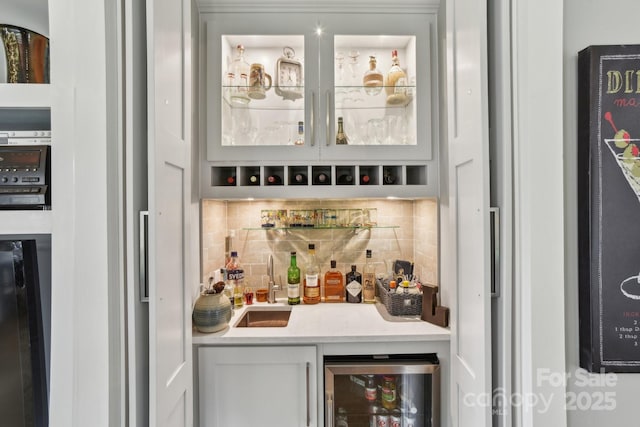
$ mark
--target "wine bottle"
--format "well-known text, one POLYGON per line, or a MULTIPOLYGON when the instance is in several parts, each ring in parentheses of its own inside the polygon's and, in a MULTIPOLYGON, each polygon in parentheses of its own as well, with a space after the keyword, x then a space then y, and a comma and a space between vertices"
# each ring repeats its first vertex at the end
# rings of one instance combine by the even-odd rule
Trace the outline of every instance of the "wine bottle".
POLYGON ((313 184, 316 185, 330 185, 331 182, 329 177, 326 173, 322 172, 319 173, 314 176, 313 184))
POLYGON ((254 174, 249 177, 248 182, 250 186, 259 186, 260 184, 260 175, 258 174, 254 174))
POLYGON ((291 184, 292 185, 307 185, 308 183, 307 175, 304 173, 301 172, 294 174, 291 184))
POLYGON ((300 270, 297 266, 296 256, 296 252, 293 250, 290 254, 291 256, 290 265, 287 271, 287 287, 288 305, 295 305, 300 304, 300 270))
POLYGON ((273 175, 268 176, 267 181, 267 185, 282 185, 283 183, 281 176, 280 176, 276 174, 271 174, 273 175))
POLYGON ((353 185, 353 177, 354 176, 349 173, 345 173, 347 174, 342 174, 338 177, 337 184, 342 185, 353 185))
POLYGON ((338 129, 336 137, 336 145, 347 145, 348 143, 348 138, 344 131, 343 123, 343 119, 342 117, 338 117, 338 129))
POLYGON ((392 171, 389 169, 385 169, 383 172, 383 183, 389 185, 393 184, 396 182, 396 178, 392 171))
POLYGON ((235 186, 236 184, 236 176, 234 175, 230 175, 226 177, 224 185, 229 186, 235 186))
POLYGON ((367 185, 370 183, 370 179, 369 175, 365 174, 362 174, 360 177, 360 185, 367 185))

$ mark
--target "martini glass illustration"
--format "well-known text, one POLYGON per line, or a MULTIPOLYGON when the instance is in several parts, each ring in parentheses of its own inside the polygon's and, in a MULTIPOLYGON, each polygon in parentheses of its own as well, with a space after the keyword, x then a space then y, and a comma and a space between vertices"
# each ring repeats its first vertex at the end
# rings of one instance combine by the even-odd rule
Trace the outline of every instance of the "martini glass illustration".
MULTIPOLYGON (((640 139, 633 139, 626 130, 617 128, 609 111, 604 114, 604 119, 609 122, 615 133, 613 139, 604 139, 605 144, 614 157, 617 164, 640 203, 640 139)), ((640 272, 638 275, 629 277, 622 281, 620 287, 622 293, 628 298, 636 300, 640 300, 640 272)))

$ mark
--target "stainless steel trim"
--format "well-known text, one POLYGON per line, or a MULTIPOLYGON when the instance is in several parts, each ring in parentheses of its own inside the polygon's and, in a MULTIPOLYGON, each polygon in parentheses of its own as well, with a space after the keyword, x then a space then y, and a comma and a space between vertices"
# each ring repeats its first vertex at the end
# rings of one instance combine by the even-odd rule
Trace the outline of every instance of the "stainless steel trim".
POLYGON ((140 211, 139 214, 139 280, 140 302, 149 302, 148 262, 148 223, 149 211, 140 211))
POLYGON ((311 90, 311 107, 310 116, 311 138, 311 146, 315 146, 315 135, 316 137, 315 130, 315 92, 311 90))
POLYGON ((326 100, 326 145, 329 146, 331 145, 330 124, 330 116, 331 92, 327 89, 326 95, 327 99, 326 100))
POLYGON ((310 362, 306 362, 306 423, 307 427, 309 427, 311 422, 310 411, 310 362))
POLYGON ((490 238, 491 242, 491 258, 490 263, 491 285, 491 298, 498 298, 500 295, 500 221, 500 212, 498 207, 491 207, 489 211, 490 215, 490 224, 491 234, 490 238))

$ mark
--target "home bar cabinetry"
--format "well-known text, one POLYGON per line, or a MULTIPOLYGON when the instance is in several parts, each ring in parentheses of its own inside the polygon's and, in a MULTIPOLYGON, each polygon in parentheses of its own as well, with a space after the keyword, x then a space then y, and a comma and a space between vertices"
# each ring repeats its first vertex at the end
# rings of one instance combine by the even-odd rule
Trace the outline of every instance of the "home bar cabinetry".
POLYGON ((200 103, 203 136, 200 185, 202 196, 214 198, 279 197, 324 197, 328 191, 343 198, 357 193, 362 197, 433 197, 438 195, 438 107, 439 101, 437 31, 437 5, 425 8, 418 14, 400 13, 386 14, 369 11, 356 17, 353 13, 300 13, 293 11, 282 13, 217 13, 215 5, 202 2, 200 16, 204 89, 200 103))

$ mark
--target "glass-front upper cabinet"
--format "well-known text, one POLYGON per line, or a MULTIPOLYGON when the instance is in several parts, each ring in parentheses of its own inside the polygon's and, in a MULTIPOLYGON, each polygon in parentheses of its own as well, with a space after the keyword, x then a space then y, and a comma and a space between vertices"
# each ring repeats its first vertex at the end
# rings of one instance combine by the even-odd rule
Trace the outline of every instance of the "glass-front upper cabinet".
POLYGON ((378 14, 232 13, 216 14, 203 14, 203 22, 206 33, 206 116, 207 162, 298 160, 431 160, 435 158, 432 141, 437 140, 437 104, 435 14, 378 14))

